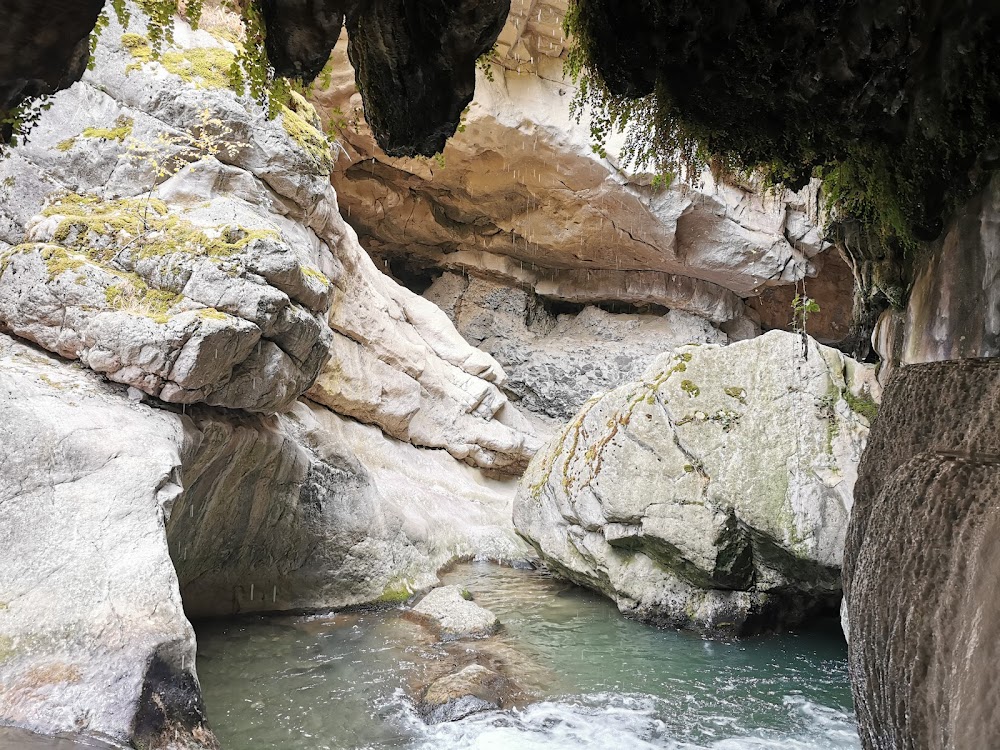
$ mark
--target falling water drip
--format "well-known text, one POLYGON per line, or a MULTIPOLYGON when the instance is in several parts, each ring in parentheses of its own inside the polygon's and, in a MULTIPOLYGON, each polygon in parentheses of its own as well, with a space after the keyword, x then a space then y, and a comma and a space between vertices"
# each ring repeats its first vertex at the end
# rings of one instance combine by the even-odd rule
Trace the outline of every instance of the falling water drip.
POLYGON ((250 600, 253 601, 254 595, 254 585, 252 582, 250 590, 250 600))

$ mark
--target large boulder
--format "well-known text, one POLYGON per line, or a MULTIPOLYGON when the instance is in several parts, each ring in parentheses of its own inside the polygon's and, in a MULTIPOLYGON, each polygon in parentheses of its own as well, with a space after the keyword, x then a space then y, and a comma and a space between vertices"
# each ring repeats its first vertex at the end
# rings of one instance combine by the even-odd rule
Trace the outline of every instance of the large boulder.
POLYGON ((800 621, 810 610, 835 607, 840 596, 840 567, 857 465, 875 409, 874 370, 800 335, 775 332, 728 346, 683 346, 658 358, 641 379, 591 399, 569 425, 534 459, 520 484, 514 510, 515 525, 556 573, 612 597, 623 612, 656 624, 707 631, 754 632, 800 621))
POLYGON ((899 370, 891 382, 860 467, 844 562, 844 584, 850 630, 850 669, 862 743, 867 750, 910 747, 932 750, 969 750, 1000 745, 1000 707, 995 689, 1000 617, 994 585, 1000 568, 1000 516, 995 499, 1000 488, 1000 418, 996 406, 1000 397, 1000 363, 995 359, 969 359, 907 366, 899 370))

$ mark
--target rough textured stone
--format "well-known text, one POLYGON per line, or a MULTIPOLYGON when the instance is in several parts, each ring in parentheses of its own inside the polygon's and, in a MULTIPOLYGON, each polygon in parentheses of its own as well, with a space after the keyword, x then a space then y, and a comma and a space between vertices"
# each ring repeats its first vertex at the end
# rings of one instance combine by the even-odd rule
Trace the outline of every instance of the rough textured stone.
MULTIPOLYGON (((445 448, 462 461, 511 473, 520 472, 541 443, 541 438, 498 389, 506 377, 494 359, 468 345, 435 306, 380 274, 340 216, 336 196, 328 181, 329 145, 314 125, 312 108, 296 97, 277 119, 269 121, 259 106, 227 89, 210 87, 202 78, 171 73, 160 62, 138 64, 122 41, 122 29, 113 21, 100 37, 94 70, 81 83, 57 95, 28 143, 0 164, 0 186, 11 180, 9 200, 0 203, 0 239, 11 245, 0 268, 0 326, 167 402, 208 404, 264 412, 284 411, 314 382, 330 352, 334 357, 313 396, 341 413, 381 426, 390 435, 425 447, 445 448), (156 165, 181 170, 157 185, 156 165)), ((225 42, 177 22, 173 55, 230 54, 225 42)), ((129 33, 142 32, 142 15, 135 11, 129 33)))
POLYGON ((7 456, 0 474, 0 532, 6 556, 0 570, 0 721, 43 731, 101 731, 121 740, 158 735, 175 727, 210 746, 194 670, 194 635, 185 618, 264 611, 339 607, 381 601, 398 601, 437 582, 437 570, 456 558, 521 559, 528 551, 509 526, 514 482, 495 480, 439 451, 422 450, 385 437, 378 428, 361 425, 305 402, 281 417, 222 412, 202 406, 188 407, 184 414, 128 399, 121 387, 102 383, 96 374, 0 336, 0 406, 7 456))
POLYGON ((566 2, 515 2, 489 66, 492 82, 480 71, 475 99, 464 117, 463 126, 443 151, 443 162, 390 158, 377 148, 366 123, 341 40, 333 60, 329 86, 311 95, 323 117, 337 129, 342 151, 333 176, 346 215, 370 251, 391 264, 417 264, 475 274, 527 287, 553 299, 584 303, 621 301, 682 309, 722 322, 744 315, 740 298, 772 285, 789 285, 818 271, 810 260, 825 247, 819 227, 815 185, 800 192, 763 197, 749 188, 716 182, 708 171, 692 187, 680 181, 664 189, 654 188, 651 174, 627 174, 616 161, 620 139, 609 144, 609 159, 594 154, 588 123, 571 120, 568 105, 572 87, 563 78, 562 65, 566 49, 560 25, 566 2))
POLYGON ((1000 365, 997 360, 973 359, 901 367, 891 382, 860 466, 844 561, 844 581, 850 631, 850 669, 861 738, 867 750, 903 747, 961 750, 995 746, 1000 740, 995 679, 997 652, 995 580, 1000 558, 996 540, 1000 531, 995 500, 998 492, 1000 365))
POLYGON ((433 589, 425 595, 413 609, 416 614, 427 616, 445 639, 464 638, 468 637, 475 638, 487 636, 495 632, 500 624, 495 614, 465 598, 462 589, 457 586, 444 586, 433 589))
POLYGON ((591 395, 637 378, 662 351, 687 343, 727 343, 727 336, 702 318, 676 310, 663 314, 615 314, 590 305, 578 313, 554 314, 536 294, 483 280, 444 273, 423 295, 443 308, 467 341, 492 355, 503 367, 508 376, 503 388, 522 409, 563 422, 568 421, 591 395))
POLYGON ((681 347, 656 359, 640 380, 590 400, 572 422, 535 458, 520 483, 514 511, 515 525, 557 573, 612 597, 623 611, 656 624, 710 631, 753 632, 795 622, 813 608, 835 605, 839 596, 841 559, 857 463, 868 432, 868 418, 851 407, 871 413, 878 390, 872 367, 857 364, 838 352, 792 334, 775 332, 725 347, 714 345, 681 347))
POLYGON ((427 722, 432 724, 449 721, 457 721, 476 713, 500 708, 503 701, 503 694, 510 691, 508 680, 500 674, 478 664, 472 664, 457 672, 435 680, 427 689, 418 707, 427 722))

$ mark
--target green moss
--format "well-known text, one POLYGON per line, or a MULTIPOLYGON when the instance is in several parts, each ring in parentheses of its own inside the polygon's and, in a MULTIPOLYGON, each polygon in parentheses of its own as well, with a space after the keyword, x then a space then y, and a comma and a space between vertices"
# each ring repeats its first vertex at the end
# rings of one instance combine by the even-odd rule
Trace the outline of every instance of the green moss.
POLYGON ((409 581, 405 579, 396 579, 387 583, 382 593, 377 600, 378 603, 392 604, 393 603, 402 603, 407 601, 412 597, 414 593, 409 581))
POLYGON ((51 280, 67 271, 74 271, 78 269, 86 263, 86 257, 78 253, 72 253, 63 248, 54 246, 45 246, 41 251, 41 256, 45 264, 51 280))
POLYGON ((163 53, 159 61, 168 71, 181 77, 184 81, 195 84, 199 87, 216 89, 228 87, 230 82, 230 71, 236 59, 234 54, 221 47, 200 47, 163 53))
POLYGON ((127 66, 127 71, 137 70, 146 63, 157 61, 168 71, 180 77, 187 82, 203 88, 224 88, 230 85, 232 68, 237 56, 222 47, 200 47, 168 51, 158 56, 149 38, 143 35, 128 32, 121 39, 122 46, 129 52, 135 62, 127 66))
POLYGON ((464 588, 460 591, 462 598, 468 601, 473 601, 473 595, 468 589, 464 588))
POLYGON ((227 320, 230 316, 214 308, 205 308, 199 310, 197 314, 202 318, 214 320, 227 320))
POLYGON ((697 397, 700 393, 699 387, 689 380, 686 379, 681 382, 680 386, 683 391, 689 395, 689 397, 693 398, 697 397))
POLYGON ((865 417, 872 424, 876 418, 878 413, 878 406, 868 393, 862 393, 861 397, 855 395, 848 390, 843 391, 843 398, 852 411, 865 417))
POLYGON ((137 259, 180 254, 220 260, 241 252, 251 243, 260 240, 277 238, 274 230, 248 230, 237 227, 223 228, 214 236, 185 220, 169 213, 165 204, 158 199, 132 198, 105 200, 93 195, 70 194, 61 197, 43 210, 43 215, 59 217, 60 221, 54 233, 55 241, 84 254, 94 261, 105 262, 112 260, 122 250, 118 243, 129 243, 128 253, 137 259), (113 238, 113 243, 94 243, 96 237, 113 238))
POLYGON ((171 309, 183 300, 182 296, 170 291, 150 287, 139 277, 135 274, 121 272, 117 274, 123 282, 110 285, 105 290, 105 298, 109 307, 118 311, 147 317, 161 324, 167 323, 171 316, 171 309))
POLYGON ((300 147, 320 165, 327 169, 332 168, 331 143, 321 129, 321 123, 313 106, 298 92, 292 91, 289 94, 289 106, 282 106, 280 110, 284 129, 300 147))
POLYGON ((123 116, 118 118, 115 128, 104 128, 88 127, 81 133, 82 137, 116 141, 121 142, 131 135, 134 124, 133 118, 123 116))
POLYGON ((745 405, 747 403, 746 394, 746 388, 734 386, 723 388, 726 395, 739 401, 740 403, 745 405))
POLYGON ((73 148, 76 142, 76 137, 72 137, 59 142, 56 146, 56 149, 61 152, 67 152, 73 148))

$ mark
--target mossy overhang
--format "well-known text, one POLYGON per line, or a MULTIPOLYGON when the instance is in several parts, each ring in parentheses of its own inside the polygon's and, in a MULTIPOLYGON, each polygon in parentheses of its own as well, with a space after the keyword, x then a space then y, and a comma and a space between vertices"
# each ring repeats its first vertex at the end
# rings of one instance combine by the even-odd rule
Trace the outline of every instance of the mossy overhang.
POLYGON ((615 95, 633 99, 655 93, 664 115, 675 118, 694 134, 709 153, 727 155, 742 165, 769 164, 793 187, 811 177, 816 168, 849 161, 860 173, 854 176, 877 202, 876 191, 887 190, 901 215, 884 217, 920 242, 938 237, 950 213, 981 184, 980 173, 996 166, 1000 141, 1000 4, 989 0, 876 0, 860 2, 853 0, 720 0, 711 3, 700 0, 576 0, 570 19, 588 66, 615 95))

